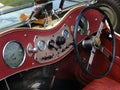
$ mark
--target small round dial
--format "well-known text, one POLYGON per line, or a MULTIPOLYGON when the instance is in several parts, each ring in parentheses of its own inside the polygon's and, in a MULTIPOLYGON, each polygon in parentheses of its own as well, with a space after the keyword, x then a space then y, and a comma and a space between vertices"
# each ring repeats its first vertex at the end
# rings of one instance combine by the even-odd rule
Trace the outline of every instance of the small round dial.
POLYGON ((44 51, 46 49, 46 45, 45 41, 42 40, 38 42, 38 47, 40 51, 44 51))
POLYGON ((69 34, 68 30, 64 30, 62 33, 62 35, 65 39, 69 38, 69 34))
POLYGON ((12 42, 8 42, 5 46, 3 50, 3 58, 5 62, 9 67, 14 68, 20 67, 23 63, 25 59, 25 53, 24 49, 20 43, 15 41, 10 41, 12 42))

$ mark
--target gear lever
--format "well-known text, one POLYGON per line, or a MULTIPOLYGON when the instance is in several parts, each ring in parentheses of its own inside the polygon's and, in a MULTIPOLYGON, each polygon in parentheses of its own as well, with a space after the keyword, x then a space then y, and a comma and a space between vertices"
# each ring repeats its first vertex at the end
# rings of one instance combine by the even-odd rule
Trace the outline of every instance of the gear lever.
POLYGON ((50 85, 50 90, 52 90, 52 88, 54 84, 56 76, 56 74, 59 70, 59 68, 55 68, 54 73, 53 71, 53 75, 50 85))

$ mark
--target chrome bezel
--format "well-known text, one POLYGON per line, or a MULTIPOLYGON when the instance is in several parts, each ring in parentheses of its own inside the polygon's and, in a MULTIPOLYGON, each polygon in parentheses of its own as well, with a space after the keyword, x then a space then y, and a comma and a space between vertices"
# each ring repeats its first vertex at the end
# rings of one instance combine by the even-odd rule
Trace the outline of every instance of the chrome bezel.
POLYGON ((66 38, 64 39, 68 39, 69 37, 69 31, 65 29, 65 30, 62 31, 62 35, 64 38, 64 33, 66 30, 68 34, 66 38))
POLYGON ((25 63, 26 54, 25 50, 22 44, 19 42, 15 40, 14 40, 7 42, 4 47, 3 50, 2 54, 4 62, 11 68, 18 68, 23 65, 24 61, 25 63), (9 65, 5 60, 5 55, 4 57, 6 47, 9 46, 7 45, 11 43, 14 42, 21 46, 21 47, 23 51, 24 52, 23 57, 20 64, 17 66, 16 67, 14 66, 9 65))
POLYGON ((40 40, 37 45, 38 45, 38 47, 40 51, 44 51, 46 48, 46 42, 44 40, 40 40), (39 46, 40 42, 44 42, 45 45, 43 49, 42 50, 39 46))

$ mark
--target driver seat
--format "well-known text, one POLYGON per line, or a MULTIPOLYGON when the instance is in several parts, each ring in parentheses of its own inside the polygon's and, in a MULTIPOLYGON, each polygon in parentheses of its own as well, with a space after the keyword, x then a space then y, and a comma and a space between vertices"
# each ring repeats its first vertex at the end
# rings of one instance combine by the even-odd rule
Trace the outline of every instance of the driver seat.
POLYGON ((88 85, 83 88, 83 90, 120 90, 120 83, 114 80, 107 77, 105 77, 103 78, 94 80, 88 84, 88 85))

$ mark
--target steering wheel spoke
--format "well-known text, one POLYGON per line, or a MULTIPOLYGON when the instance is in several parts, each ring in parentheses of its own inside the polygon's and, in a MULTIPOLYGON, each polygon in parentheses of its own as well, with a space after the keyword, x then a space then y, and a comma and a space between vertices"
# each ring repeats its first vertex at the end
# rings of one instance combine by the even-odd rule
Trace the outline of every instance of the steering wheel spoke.
POLYGON ((96 50, 95 47, 92 47, 92 48, 89 60, 87 65, 86 69, 88 72, 91 66, 95 55, 96 50))
POLYGON ((103 15, 102 20, 99 27, 97 32, 96 37, 100 38, 100 36, 102 32, 106 18, 105 15, 103 15))
POLYGON ((103 48, 101 45, 100 50, 106 57, 106 59, 107 57, 110 62, 112 61, 112 56, 110 52, 111 51, 108 51, 104 46, 103 48))

